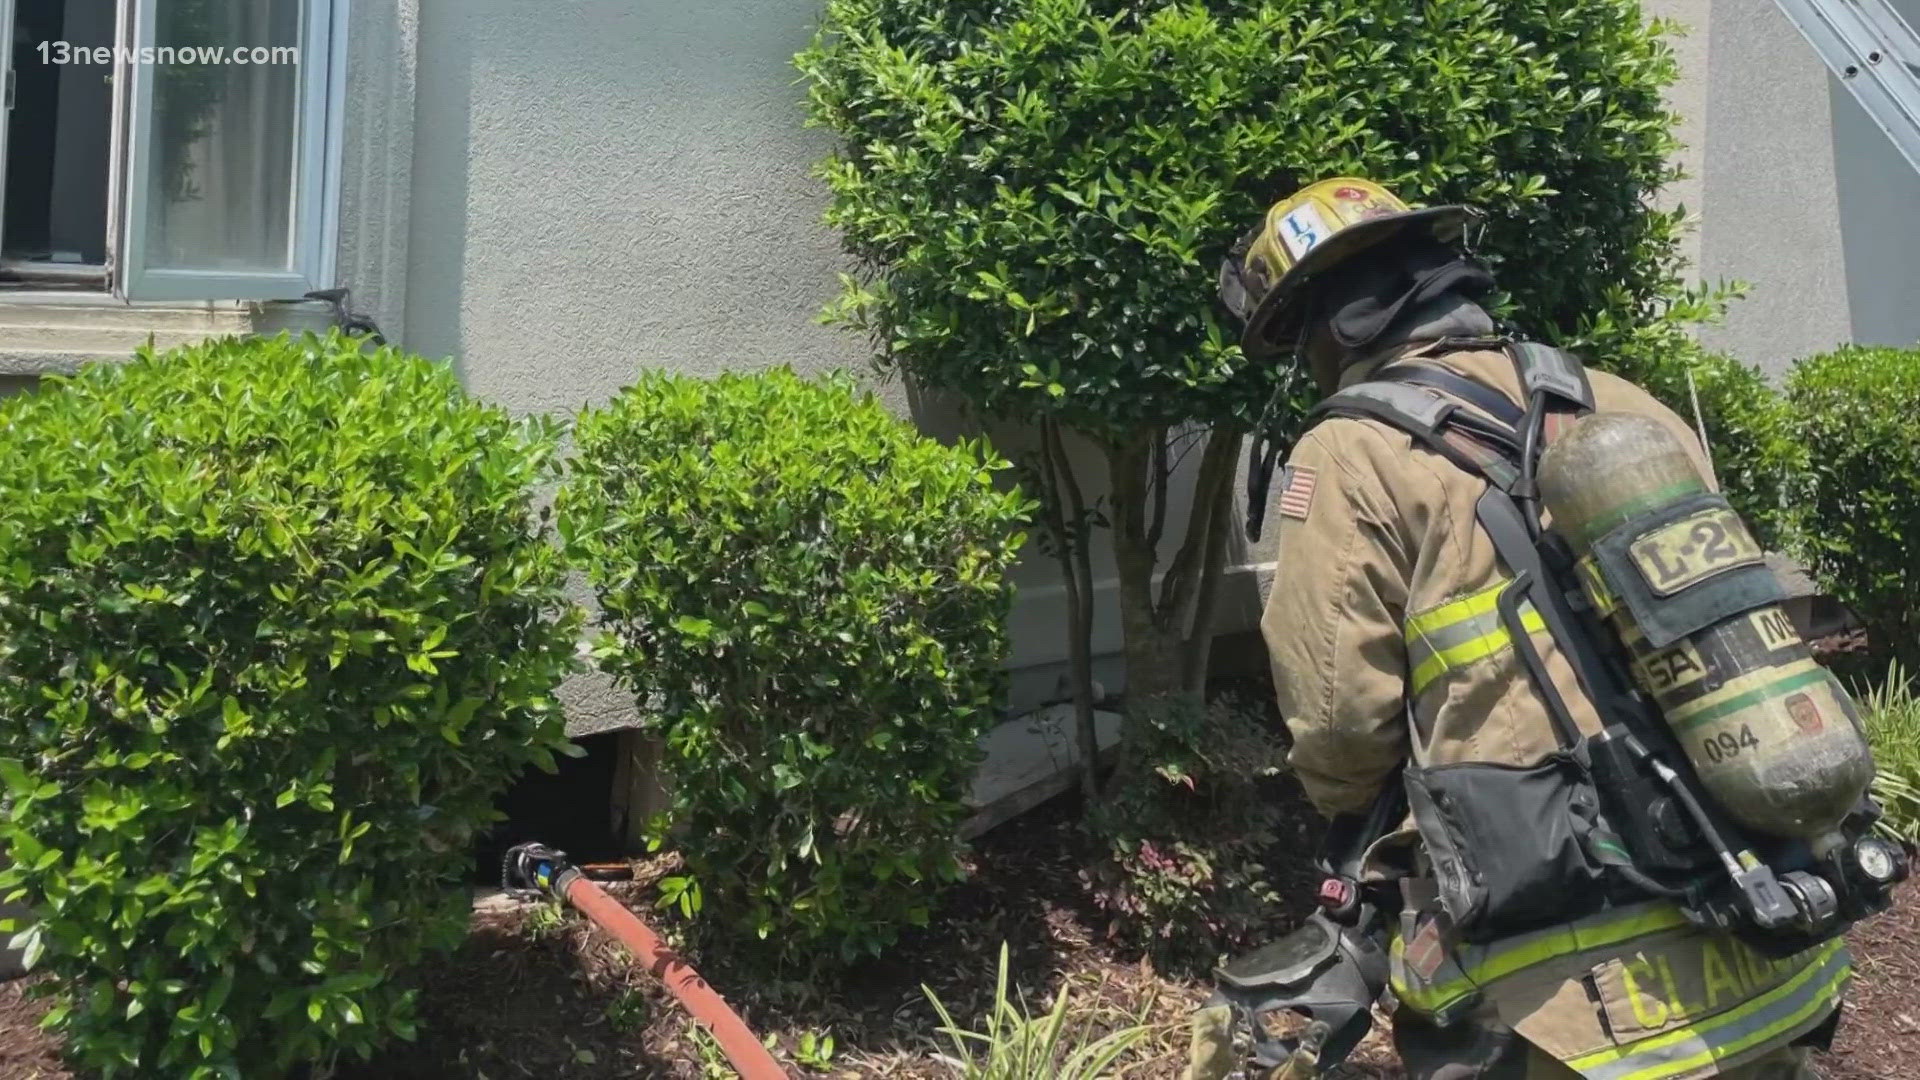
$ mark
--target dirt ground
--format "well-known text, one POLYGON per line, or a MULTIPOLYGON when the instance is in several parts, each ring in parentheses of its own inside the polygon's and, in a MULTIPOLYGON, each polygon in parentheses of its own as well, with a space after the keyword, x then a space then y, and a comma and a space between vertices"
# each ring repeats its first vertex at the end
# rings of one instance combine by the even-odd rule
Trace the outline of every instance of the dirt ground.
MULTIPOLYGON (((832 986, 757 981, 719 961, 694 960, 756 1030, 775 1039, 793 1076, 928 1078, 957 1075, 932 1055, 953 1052, 920 986, 929 985, 965 1027, 980 1028, 992 994, 999 943, 1008 942, 1014 981, 1040 1010, 1064 987, 1071 995, 1073 1022, 1099 1032, 1140 1022, 1152 1025, 1151 1035, 1117 1075, 1141 1080, 1178 1077, 1184 1058, 1184 1015, 1206 992, 1198 981, 1165 973, 1106 944, 1098 917, 1079 901, 1069 807, 1039 813, 982 841, 973 878, 950 895, 933 927, 832 986), (807 1035, 834 1037, 832 1057, 798 1061, 799 1041, 807 1035)), ((686 1023, 673 1001, 626 966, 619 946, 553 907, 532 905, 477 916, 472 936, 451 961, 426 973, 423 984, 424 1025, 419 1043, 394 1045, 375 1063, 342 1065, 340 1080, 466 1080, 643 1078, 721 1080, 731 1076, 711 1043, 686 1023)), ((1920 1080, 1920 887, 1908 887, 1895 910, 1854 931, 1858 979, 1835 1052, 1820 1064, 1827 1080, 1920 1080)), ((16 983, 0 986, 0 1076, 8 1080, 69 1080, 52 1043, 33 1026, 43 1009, 16 983)), ((1400 1074, 1377 1032, 1345 1071, 1353 1079, 1398 1080, 1400 1074)))

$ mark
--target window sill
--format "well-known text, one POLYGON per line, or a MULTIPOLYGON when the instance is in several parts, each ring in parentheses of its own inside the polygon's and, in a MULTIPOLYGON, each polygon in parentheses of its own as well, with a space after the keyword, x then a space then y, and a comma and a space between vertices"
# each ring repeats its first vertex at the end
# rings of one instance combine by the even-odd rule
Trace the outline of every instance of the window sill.
POLYGON ((327 304, 309 301, 266 304, 220 303, 170 304, 131 304, 106 295, 65 292, 0 291, 0 376, 23 377, 70 373, 90 362, 125 360, 149 342, 162 349, 193 344, 215 337, 326 329, 331 313, 327 304))

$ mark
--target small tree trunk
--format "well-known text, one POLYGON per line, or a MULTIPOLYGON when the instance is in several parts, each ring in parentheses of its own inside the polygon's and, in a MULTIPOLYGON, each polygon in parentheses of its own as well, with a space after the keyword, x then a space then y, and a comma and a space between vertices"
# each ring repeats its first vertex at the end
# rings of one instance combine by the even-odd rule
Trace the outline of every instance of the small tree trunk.
POLYGON ((1098 744, 1094 713, 1091 646, 1093 599, 1090 546, 1087 541, 1089 522, 1083 494, 1066 452, 1058 423, 1050 419, 1042 422, 1043 503, 1047 526, 1052 534, 1069 600, 1069 675, 1072 692, 1080 784, 1087 809, 1091 810, 1099 801, 1098 744))
POLYGON ((1221 575, 1224 571, 1231 514, 1232 480, 1239 450, 1239 434, 1228 427, 1211 430, 1195 480, 1194 495, 1180 548, 1169 562, 1157 595, 1153 582, 1159 563, 1158 541, 1161 528, 1146 519, 1153 489, 1167 485, 1165 456, 1153 453, 1155 443, 1167 437, 1161 428, 1107 444, 1113 503, 1113 532, 1130 706, 1170 695, 1197 694, 1203 691, 1221 575))
MULTIPOLYGON (((1225 570, 1234 509, 1232 484, 1230 479, 1213 498, 1213 513, 1202 575, 1198 583, 1195 610, 1186 650, 1183 682, 1193 692, 1203 691, 1209 668, 1214 635, 1213 631, 1225 570)), ((1234 472, 1228 469, 1229 479, 1234 472)))
POLYGON ((1113 507, 1112 530, 1130 714, 1136 705, 1183 690, 1180 637, 1174 626, 1163 621, 1153 585, 1158 559, 1155 529, 1147 520, 1156 441, 1165 439, 1165 429, 1154 428, 1106 445, 1113 507))

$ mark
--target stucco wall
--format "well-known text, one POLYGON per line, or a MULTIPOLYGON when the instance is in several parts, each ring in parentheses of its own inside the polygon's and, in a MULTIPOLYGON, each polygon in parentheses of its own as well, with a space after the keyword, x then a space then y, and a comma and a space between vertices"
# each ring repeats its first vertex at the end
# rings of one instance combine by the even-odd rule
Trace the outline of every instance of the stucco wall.
MULTIPOLYGON (((400 46, 372 48, 363 66, 389 84, 400 77, 383 69, 415 42, 406 12, 418 4, 409 198, 404 209, 349 187, 349 218, 372 213, 382 225, 348 230, 371 267, 397 216, 406 218, 405 282, 363 287, 368 303, 413 351, 453 358, 469 388, 518 410, 569 412, 610 395, 646 364, 701 374, 787 362, 802 371, 866 369, 867 347, 860 337, 815 322, 844 268, 836 237, 819 222, 826 195, 809 170, 830 145, 824 134, 803 128, 803 94, 790 59, 809 40, 819 0, 747 0, 695 5, 656 0, 591 0, 563 5, 531 5, 515 0, 367 0, 395 25, 400 46)), ((1053 564, 1033 550, 1017 574, 1022 596, 1012 625, 1016 707, 1049 697, 1066 658, 1064 592, 1053 564)), ((878 389, 891 404, 936 437, 975 431, 950 404, 887 382, 878 389)), ((569 692, 569 710, 583 728, 616 723, 625 715, 617 695, 591 679, 569 692)), ((364 125, 349 143, 368 176, 395 168, 375 160, 392 128, 384 122, 364 125)), ((1245 627, 1258 605, 1249 570, 1233 574, 1224 618, 1245 627)), ((1102 580, 1095 651, 1110 654, 1120 646, 1111 580, 1102 580)), ((1005 453, 1024 446, 1018 433, 1000 432, 1005 453)), ((1096 577, 1111 573, 1105 549, 1096 552, 1096 577)), ((1100 672, 1111 683, 1118 673, 1109 659, 1100 672)))
POLYGON ((1668 205, 1683 204, 1700 219, 1688 251, 1701 280, 1743 280, 1751 291, 1731 307, 1724 324, 1701 329, 1702 340, 1781 377, 1795 360, 1848 341, 1912 344, 1920 334, 1920 179, 1774 3, 1763 0, 1645 0, 1647 12, 1683 22, 1692 32, 1675 43, 1683 75, 1670 100, 1683 117, 1681 163, 1692 175, 1665 194, 1668 205))
POLYGON ((1828 75, 1818 56, 1771 1, 1719 0, 1711 5, 1703 212, 1700 270, 1707 280, 1738 279, 1750 283, 1751 293, 1731 310, 1724 326, 1703 330, 1702 339, 1778 375, 1796 359, 1849 340, 1852 330, 1841 236, 1828 75))
POLYGON ((565 4, 530 4, 515 0, 422 0, 405 335, 414 350, 455 357, 470 388, 521 410, 568 410, 609 395, 646 364, 700 373, 784 363, 809 371, 862 364, 862 342, 813 321, 841 269, 835 239, 819 222, 824 195, 807 171, 826 146, 819 134, 802 129, 801 93, 789 60, 808 40, 814 0, 724 0, 696 5, 660 0, 588 0, 565 4))

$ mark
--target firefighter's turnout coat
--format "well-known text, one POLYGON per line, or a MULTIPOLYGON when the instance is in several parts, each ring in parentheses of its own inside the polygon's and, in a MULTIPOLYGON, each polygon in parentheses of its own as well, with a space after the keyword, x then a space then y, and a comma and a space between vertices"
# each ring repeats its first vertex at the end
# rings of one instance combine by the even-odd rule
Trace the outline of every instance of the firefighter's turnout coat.
MULTIPOLYGON (((1530 767, 1557 748, 1555 731, 1493 603, 1511 576, 1475 515, 1487 483, 1382 421, 1336 415, 1317 424, 1293 450, 1268 510, 1276 530, 1278 576, 1262 621, 1281 707, 1293 739, 1292 764, 1317 808, 1328 814, 1364 812, 1404 761, 1423 768, 1458 762, 1530 767)), ((1471 946, 1452 933, 1416 856, 1404 869, 1407 904, 1394 939, 1393 986, 1402 1008, 1414 1010, 1427 1030, 1489 1029, 1519 1033, 1535 1063, 1530 1075, 1615 1080, 1677 1080, 1716 1075, 1799 1075, 1791 1042, 1830 1021, 1850 975, 1848 954, 1839 939, 1785 960, 1768 960, 1730 937, 1695 929, 1664 901, 1608 909, 1577 921, 1471 946)), ((1514 360, 1502 349, 1413 343, 1388 359, 1437 365, 1521 400, 1514 360)), ((1596 409, 1649 415, 1673 429, 1711 482, 1711 469, 1687 424, 1641 389, 1601 372, 1588 373, 1596 409)), ((1599 719, 1536 613, 1524 622, 1584 734, 1599 731, 1599 719)), ((1343 385, 1364 381, 1379 361, 1347 370, 1343 385)))

